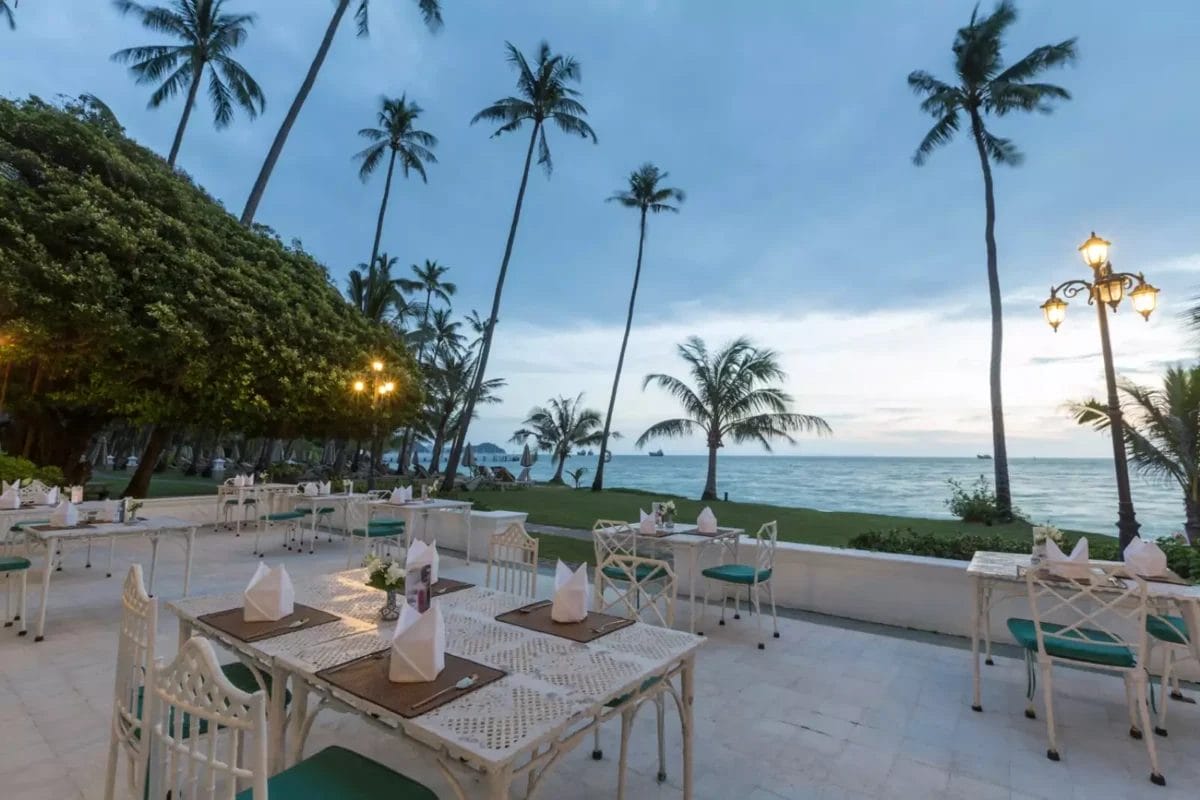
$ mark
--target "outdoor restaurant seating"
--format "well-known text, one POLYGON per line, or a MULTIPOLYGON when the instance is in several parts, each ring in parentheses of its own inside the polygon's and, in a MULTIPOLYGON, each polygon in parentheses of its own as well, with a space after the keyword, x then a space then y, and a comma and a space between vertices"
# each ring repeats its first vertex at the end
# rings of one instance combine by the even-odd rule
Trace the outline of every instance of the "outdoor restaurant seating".
POLYGON ((356 540, 362 540, 362 549, 358 559, 360 563, 371 551, 379 556, 392 549, 401 549, 405 535, 405 521, 397 519, 372 519, 370 501, 366 495, 359 499, 352 499, 346 503, 347 555, 347 569, 355 564, 356 540))
POLYGON ((498 590, 534 598, 537 594, 539 541, 528 534, 521 523, 512 523, 503 531, 492 536, 489 541, 489 552, 484 585, 498 590))
POLYGON ((1171 700, 1183 700, 1184 696, 1180 688, 1178 674, 1175 669, 1178 662, 1189 660, 1195 661, 1191 648, 1191 636, 1185 620, 1181 616, 1148 614, 1146 621, 1146 630, 1150 638, 1146 662, 1153 663, 1154 650, 1160 647, 1164 650, 1156 719, 1155 734, 1167 737, 1167 712, 1171 700))
MULTIPOLYGON (((771 580, 773 575, 778 532, 776 521, 763 523, 755 537, 755 559, 753 564, 727 563, 701 570, 706 581, 704 601, 705 617, 708 611, 710 582, 733 586, 734 597, 734 619, 739 619, 737 588, 745 585, 747 594, 747 605, 756 616, 759 635, 758 649, 765 650, 765 641, 761 635, 762 622, 760 590, 766 588, 773 618, 773 638, 780 638, 778 619, 771 580)), ((727 600, 723 590, 721 601, 721 616, 718 624, 724 626, 727 600)))

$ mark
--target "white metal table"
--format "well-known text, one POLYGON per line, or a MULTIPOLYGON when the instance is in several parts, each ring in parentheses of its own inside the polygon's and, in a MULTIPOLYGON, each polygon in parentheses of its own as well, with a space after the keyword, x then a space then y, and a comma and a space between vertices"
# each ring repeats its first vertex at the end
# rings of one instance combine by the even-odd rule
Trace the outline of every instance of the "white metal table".
POLYGON ((469 514, 473 505, 471 501, 452 500, 440 498, 432 498, 427 500, 418 499, 404 503, 393 503, 388 500, 379 501, 371 507, 375 516, 391 513, 398 513, 405 519, 406 547, 410 546, 414 538, 418 538, 422 541, 428 543, 428 520, 432 511, 460 513, 465 527, 466 564, 471 564, 471 540, 469 514), (415 519, 419 514, 421 521, 420 537, 416 535, 415 519))
MULTIPOLYGON (((1031 555, 985 551, 976 551, 967 569, 973 585, 972 622, 973 709, 981 712, 981 684, 980 647, 982 639, 987 664, 992 665, 990 621, 991 608, 997 603, 1016 598, 1024 599, 1028 596, 1023 572, 1031 566, 1031 555)), ((1200 585, 1183 586, 1170 583, 1147 581, 1149 601, 1162 605, 1174 602, 1191 632, 1200 631, 1200 585)), ((1200 636, 1192 635, 1190 645, 1194 656, 1200 661, 1200 636)))
POLYGON ((528 780, 528 798, 536 797, 546 772, 605 720, 622 712, 605 704, 618 697, 635 698, 647 689, 669 691, 679 700, 682 734, 684 799, 693 798, 693 704, 695 651, 704 640, 688 633, 636 623, 585 645, 494 620, 496 615, 528 603, 528 599, 476 586, 434 599, 443 610, 447 631, 447 652, 507 671, 505 678, 409 720, 332 686, 316 673, 389 647, 388 632, 380 630, 377 612, 384 595, 364 585, 364 570, 352 570, 295 582, 296 601, 341 615, 341 621, 252 643, 239 642, 199 621, 199 616, 241 605, 241 594, 183 599, 167 606, 179 617, 181 642, 196 629, 235 649, 241 657, 273 677, 270 717, 272 765, 277 771, 298 758, 315 715, 325 706, 354 713, 391 735, 404 737, 430 750, 459 800, 466 800, 469 775, 482 775, 488 800, 508 800, 512 784, 519 779, 528 780), (290 677, 292 697, 291 717, 284 716, 285 683, 290 677), (310 694, 319 700, 310 710, 310 694))
POLYGON ((44 545, 45 551, 42 575, 41 600, 35 642, 44 640, 50 583, 60 546, 77 543, 87 543, 107 539, 110 543, 107 577, 112 575, 112 546, 118 538, 149 537, 152 547, 152 555, 148 581, 148 592, 153 595, 159 541, 162 536, 183 536, 185 541, 185 565, 182 594, 187 595, 189 590, 194 540, 197 527, 197 523, 178 518, 161 516, 140 519, 127 523, 97 522, 81 527, 40 529, 45 526, 27 528, 27 537, 44 545))

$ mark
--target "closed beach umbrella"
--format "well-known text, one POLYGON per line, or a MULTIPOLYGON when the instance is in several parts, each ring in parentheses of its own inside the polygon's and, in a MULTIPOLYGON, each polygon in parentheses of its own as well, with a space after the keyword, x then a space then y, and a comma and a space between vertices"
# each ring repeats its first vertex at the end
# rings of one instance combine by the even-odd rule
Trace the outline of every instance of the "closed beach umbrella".
POLYGON ((414 446, 412 460, 412 465, 415 467, 420 467, 419 454, 418 450, 414 446))
POLYGON ((526 442, 520 461, 520 466, 527 468, 533 466, 536 461, 536 455, 531 450, 528 444, 526 442))
POLYGON ((476 461, 473 447, 469 442, 466 447, 462 462, 464 466, 472 468, 476 466, 476 461))

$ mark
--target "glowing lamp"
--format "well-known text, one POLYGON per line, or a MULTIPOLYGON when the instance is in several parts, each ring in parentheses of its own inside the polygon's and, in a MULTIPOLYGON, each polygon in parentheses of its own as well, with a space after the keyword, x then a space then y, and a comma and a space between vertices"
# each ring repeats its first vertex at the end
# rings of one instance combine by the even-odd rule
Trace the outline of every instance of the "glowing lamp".
POLYGON ((381 394, 389 394, 393 392, 395 388, 395 384, 389 381, 383 384, 380 388, 381 394))
POLYGON ((1150 314, 1156 309, 1158 289, 1143 280, 1130 292, 1130 297, 1134 310, 1141 314, 1144 319, 1148 321, 1150 314))
POLYGON ((353 390, 356 392, 363 392, 365 389, 365 382, 361 380, 353 382, 353 390))
POLYGON ((1094 290, 1097 299, 1102 303, 1106 303, 1115 310, 1117 306, 1123 298, 1125 278, 1118 276, 1105 276, 1097 279, 1094 290))
POLYGON ((372 362, 372 367, 373 371, 378 372, 382 372, 384 367, 383 361, 376 360, 372 362))
POLYGON ((1052 294, 1050 298, 1041 306, 1047 321, 1055 332, 1065 318, 1067 303, 1056 296, 1052 294))
POLYGON ((1098 269, 1108 262, 1108 257, 1110 242, 1099 237, 1093 231, 1090 236, 1078 249, 1086 263, 1094 269, 1098 269))

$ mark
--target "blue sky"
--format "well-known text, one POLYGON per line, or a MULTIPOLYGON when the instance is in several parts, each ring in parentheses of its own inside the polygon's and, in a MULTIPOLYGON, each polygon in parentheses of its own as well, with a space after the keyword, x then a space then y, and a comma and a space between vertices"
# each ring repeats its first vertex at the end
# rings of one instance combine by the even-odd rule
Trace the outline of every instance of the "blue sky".
MULTIPOLYGON (((350 157, 363 146, 355 131, 372 124, 380 95, 406 93, 426 109, 421 125, 441 139, 427 186, 414 179, 395 184, 382 246, 406 264, 430 258, 451 266, 462 311, 489 305, 524 155, 524 133, 489 140, 490 128, 467 124, 476 111, 514 88, 502 48, 506 39, 530 53, 541 38, 582 62, 582 92, 599 145, 551 132, 554 175, 532 174, 489 374, 509 379, 504 401, 478 422, 472 439, 505 440, 528 408, 552 395, 584 392, 596 408, 606 403, 632 272, 637 220, 632 212, 603 202, 642 161, 655 161, 688 196, 681 214, 652 220, 639 306, 615 422, 630 444, 646 425, 675 412, 669 400, 639 388, 643 373, 678 370, 672 345, 693 332, 715 343, 743 333, 781 352, 799 409, 829 418, 836 436, 781 451, 818 454, 968 455, 989 450, 986 366, 988 339, 981 177, 972 145, 956 140, 918 170, 909 159, 928 126, 904 80, 917 67, 951 78, 951 37, 972 11, 967 0, 727 3, 714 0, 444 0, 445 30, 429 35, 412 3, 375 1, 370 39, 357 39, 347 19, 286 147, 257 216, 287 239, 299 237, 343 286, 347 269, 368 257, 383 173, 364 186, 350 157)), ((1061 405, 1103 390, 1095 321, 1083 303, 1073 303, 1065 326, 1053 336, 1037 311, 1051 283, 1085 274, 1074 249, 1092 228, 1114 241, 1113 259, 1119 269, 1142 270, 1162 290, 1162 311, 1146 325, 1125 307, 1112 322, 1118 365, 1128 376, 1151 382, 1163 363, 1194 356, 1195 343, 1177 318, 1197 289, 1200 257, 1194 182, 1200 107, 1185 98, 1200 61, 1191 35, 1200 23, 1200 4, 1171 0, 1136 7, 1119 0, 1026 2, 1008 43, 1010 61, 1041 44, 1079 36, 1080 62, 1048 76, 1075 95, 1053 115, 994 120, 992 130, 1016 140, 1028 157, 1020 169, 997 168, 998 232, 1006 327, 1005 375, 1011 451, 1017 455, 1105 455, 1109 443, 1072 425, 1061 405)), ((18 31, 0 31, 0 93, 10 96, 92 92, 110 104, 134 139, 166 153, 183 100, 147 111, 149 89, 134 85, 109 53, 160 39, 100 0, 27 0, 18 10, 18 31)), ((196 108, 178 163, 237 214, 335 6, 328 0, 226 0, 229 10, 256 10, 260 17, 239 57, 268 94, 266 115, 215 132, 208 106, 196 108)), ((691 442, 665 445, 674 452, 700 450, 691 442)))

